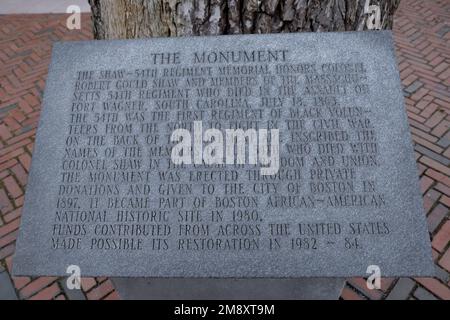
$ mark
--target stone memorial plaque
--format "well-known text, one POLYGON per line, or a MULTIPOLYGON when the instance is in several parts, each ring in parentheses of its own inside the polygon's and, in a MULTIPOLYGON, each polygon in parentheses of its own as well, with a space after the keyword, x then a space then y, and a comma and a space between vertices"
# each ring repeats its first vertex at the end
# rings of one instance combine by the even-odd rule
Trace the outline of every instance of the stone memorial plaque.
POLYGON ((83 276, 261 278, 363 276, 371 264, 379 267, 382 276, 426 276, 434 273, 415 163, 391 34, 387 32, 347 32, 150 39, 145 40, 64 42, 54 46, 34 152, 14 264, 14 275, 66 275, 67 266, 78 265, 83 276))

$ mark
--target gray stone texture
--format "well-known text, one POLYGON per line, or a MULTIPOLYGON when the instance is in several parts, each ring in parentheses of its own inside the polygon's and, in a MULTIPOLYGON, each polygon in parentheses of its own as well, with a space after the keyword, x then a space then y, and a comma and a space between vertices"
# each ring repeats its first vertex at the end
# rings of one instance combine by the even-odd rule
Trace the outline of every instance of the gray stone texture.
POLYGON ((409 278, 399 278, 394 287, 390 292, 386 299, 389 300, 406 300, 415 286, 416 285, 414 281, 409 278))
POLYGON ((84 294, 81 289, 69 289, 67 286, 67 278, 60 278, 59 281, 60 286, 62 287, 66 295, 69 300, 86 300, 86 298, 84 294))
POLYGON ((414 295, 418 300, 438 300, 435 296, 426 290, 420 287, 419 287, 415 290, 414 295))
MULTIPOLYGON (((66 275, 66 267, 74 264, 80 266, 82 276, 218 278, 284 278, 365 276, 368 265, 379 265, 382 276, 431 276, 434 270, 413 151, 394 51, 391 32, 372 32, 318 33, 231 36, 184 38, 160 38, 144 40, 64 42, 54 46, 39 125, 14 263, 14 275, 66 275), (348 135, 343 156, 336 154, 337 167, 355 170, 354 190, 311 193, 308 180, 313 168, 325 169, 330 163, 315 165, 312 160, 321 161, 317 143, 311 137, 312 152, 306 156, 304 164, 300 167, 299 192, 289 193, 286 179, 278 181, 279 191, 256 196, 251 191, 256 184, 245 179, 245 170, 253 167, 237 168, 228 165, 219 170, 237 170, 244 188, 244 196, 257 197, 260 228, 262 232, 259 249, 243 250, 177 250, 178 210, 169 210, 171 233, 166 238, 169 250, 153 250, 151 244, 156 238, 135 236, 135 240, 143 242, 143 248, 135 250, 114 250, 90 248, 92 241, 104 241, 109 236, 93 235, 95 225, 105 226, 116 225, 117 209, 106 209, 106 197, 100 197, 101 204, 98 209, 106 213, 106 221, 85 224, 88 234, 82 237, 80 249, 52 249, 52 237, 61 240, 68 229, 61 222, 55 223, 58 200, 62 211, 90 210, 89 198, 81 193, 73 209, 65 199, 76 196, 59 196, 66 141, 70 126, 72 102, 86 98, 74 94, 78 71, 93 71, 96 81, 103 70, 125 70, 125 80, 133 76, 135 70, 158 68, 158 80, 172 80, 159 78, 165 68, 195 66, 194 52, 201 53, 235 52, 242 59, 234 65, 264 65, 274 76, 277 65, 313 64, 315 71, 283 71, 283 77, 295 75, 295 93, 284 96, 278 127, 280 131, 281 157, 288 157, 286 145, 291 142, 291 132, 287 129, 288 108, 309 112, 321 102, 320 98, 336 97, 340 114, 338 123, 348 135), (355 142, 357 132, 362 135, 365 129, 375 134, 376 148, 373 155, 361 154, 350 148, 350 142, 355 142), (181 63, 174 65, 155 64, 154 54, 177 53, 181 63), (290 224, 290 234, 270 235, 269 224, 290 224), (269 237, 278 238, 282 247, 273 250, 269 249, 269 237), (264 56, 258 63, 245 61, 244 49, 252 59, 259 59, 259 51, 264 56), (340 160, 351 154, 357 165, 340 160), (266 206, 269 199, 282 199, 271 207, 266 206), (278 61, 266 59, 275 52, 279 53, 278 61), (293 105, 294 97, 302 99, 302 103, 293 105), (351 120, 360 124, 350 129, 351 120), (299 223, 306 234, 299 234, 299 223), (284 59, 279 50, 286 50, 284 59)), ((264 105, 255 85, 248 99, 250 108, 263 108, 265 126, 280 95, 276 90, 284 86, 280 75, 267 93, 275 105, 264 105)), ((162 205, 157 182, 159 170, 151 170, 149 202, 152 210, 162 205)), ((203 222, 214 209, 214 196, 223 195, 224 180, 214 184, 220 193, 208 198, 202 212, 203 222)), ((152 98, 144 101, 145 122, 149 122, 156 105, 152 98)), ((331 103, 329 99, 322 107, 326 122, 317 122, 325 128, 331 123, 331 103)), ((104 147, 99 147, 99 153, 93 161, 105 161, 108 172, 112 172, 112 160, 105 158, 104 147)), ((314 135, 314 115, 303 118, 306 127, 300 130, 314 135)), ((149 146, 144 144, 145 134, 139 134, 139 142, 143 150, 142 160, 148 165, 149 146)), ((87 118, 92 124, 96 112, 102 112, 100 100, 87 118)), ((211 67, 216 77, 219 65, 226 66, 223 62, 197 65, 211 67)), ((195 99, 190 96, 187 111, 198 111, 195 99)), ((160 124, 160 136, 167 138, 170 134, 167 126, 160 124)), ((80 170, 81 184, 86 183, 89 170, 80 170)), ((192 210, 193 197, 189 197, 182 210, 192 210)), ((182 173, 181 182, 187 182, 188 170, 195 170, 191 166, 182 173)), ((86 134, 80 133, 81 147, 86 147, 86 134)), ((193 194, 201 194, 200 184, 194 184, 193 194)), ((125 196, 126 184, 119 184, 121 197, 125 196)), ((175 89, 183 89, 187 85, 183 78, 175 89)), ((211 112, 207 111, 201 121, 211 120, 211 112)), ((230 219, 232 207, 225 208, 226 218, 230 219)), ((100 122, 98 135, 102 133, 106 124, 100 122)), ((176 112, 171 112, 170 121, 176 121, 176 112)), ((138 96, 139 89, 132 88, 133 97, 138 96)), ((138 134, 139 121, 133 128, 133 133, 138 134)), ((210 222, 212 230, 217 231, 218 225, 210 222)), ((168 145, 161 140, 157 145, 163 148, 168 145)), ((125 121, 123 112, 119 112, 121 121, 125 121)), ((115 242, 119 235, 109 235, 115 242)), ((257 74, 258 86, 263 77, 257 74)), ((109 147, 113 137, 107 136, 109 147)), ((170 162, 167 156, 160 159, 170 162)), ((150 87, 153 79, 147 79, 150 87)), ((225 86, 221 86, 223 98, 225 86)))
POLYGON ((134 279, 126 278, 114 278, 113 281, 116 289, 121 297, 126 300, 235 300, 271 300, 275 299, 292 300, 334 300, 338 299, 345 283, 345 279, 339 278, 312 278, 290 279, 199 279, 188 278, 186 279, 168 278, 138 278, 134 279))
POLYGON ((1 271, 0 269, 0 300, 17 300, 17 296, 13 285, 7 272, 5 271, 1 271))

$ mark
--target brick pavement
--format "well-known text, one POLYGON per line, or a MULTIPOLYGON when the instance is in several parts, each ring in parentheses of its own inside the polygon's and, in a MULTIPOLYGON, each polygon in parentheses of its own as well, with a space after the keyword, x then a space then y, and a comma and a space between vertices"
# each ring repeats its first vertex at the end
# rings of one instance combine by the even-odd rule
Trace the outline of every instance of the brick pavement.
MULTIPOLYGON (((406 106, 415 148, 415 153, 420 175, 420 180, 437 273, 435 278, 422 278, 382 279, 382 290, 368 290, 362 278, 349 279, 342 293, 341 299, 450 299, 450 129, 450 0, 403 0, 396 15, 394 31, 399 67, 404 88, 406 106)), ((20 220, 21 211, 33 147, 35 133, 39 115, 52 41, 92 39, 89 14, 82 14, 82 30, 68 30, 65 26, 66 15, 41 15, 0 15, 0 276, 0 286, 9 286, 2 294, 21 299, 119 299, 109 278, 83 278, 81 291, 66 290, 63 278, 47 277, 32 278, 26 277, 10 277, 11 266, 20 220)))

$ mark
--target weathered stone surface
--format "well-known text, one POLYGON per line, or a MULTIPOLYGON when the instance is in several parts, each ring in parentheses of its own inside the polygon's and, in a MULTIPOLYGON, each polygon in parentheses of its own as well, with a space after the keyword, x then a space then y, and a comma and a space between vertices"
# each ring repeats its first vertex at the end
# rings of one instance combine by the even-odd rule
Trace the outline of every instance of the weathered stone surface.
POLYGON ((122 299, 129 300, 143 300, 147 299, 154 300, 234 300, 243 300, 276 299, 291 300, 306 299, 335 300, 339 298, 342 289, 345 283, 345 279, 341 278, 312 278, 290 279, 237 279, 175 278, 114 278, 113 280, 115 287, 122 299))
POLYGON ((389 294, 386 299, 389 300, 406 300, 415 286, 415 282, 412 280, 408 278, 400 278, 397 282, 392 290, 389 294))
POLYGON ((14 265, 15 275, 65 275, 68 265, 79 265, 83 276, 101 275, 159 277, 228 277, 235 278, 322 277, 366 275, 368 265, 379 265, 382 276, 426 276, 434 273, 414 159, 390 32, 349 32, 342 33, 295 34, 59 43, 54 48, 35 148, 14 265), (173 144, 169 142, 173 129, 180 126, 192 129, 194 121, 201 121, 204 131, 212 125, 221 131, 234 128, 279 130, 281 167, 271 176, 262 176, 260 170, 267 165, 175 165, 170 157, 173 144))
POLYGON ((5 271, 0 271, 0 300, 17 300, 17 296, 15 290, 7 272, 5 271))

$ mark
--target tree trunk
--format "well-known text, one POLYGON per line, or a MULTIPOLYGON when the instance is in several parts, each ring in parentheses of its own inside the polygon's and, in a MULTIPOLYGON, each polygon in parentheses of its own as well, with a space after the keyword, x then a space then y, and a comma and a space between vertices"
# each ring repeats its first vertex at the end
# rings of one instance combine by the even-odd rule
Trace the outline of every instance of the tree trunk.
POLYGON ((310 31, 337 31, 362 30, 367 29, 366 21, 372 17, 365 8, 366 1, 373 5, 378 5, 381 13, 378 28, 383 29, 392 29, 393 15, 401 0, 223 0, 89 0, 92 12, 95 39, 115 39, 201 35, 295 32, 310 31))

